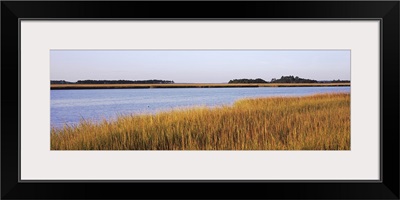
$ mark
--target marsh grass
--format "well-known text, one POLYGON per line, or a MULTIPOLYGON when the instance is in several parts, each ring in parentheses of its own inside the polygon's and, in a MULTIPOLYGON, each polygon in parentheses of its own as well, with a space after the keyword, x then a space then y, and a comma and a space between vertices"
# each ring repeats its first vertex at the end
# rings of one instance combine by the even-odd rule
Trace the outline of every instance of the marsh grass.
POLYGON ((104 121, 97 123, 86 121, 82 121, 77 125, 51 129, 51 150, 58 150, 350 150, 350 93, 333 93, 331 94, 321 94, 303 97, 282 97, 243 99, 236 101, 233 105, 214 108, 204 107, 197 107, 145 115, 120 116, 114 121, 104 121))
POLYGON ((346 86, 350 86, 350 83, 249 83, 233 84, 223 83, 219 84, 205 83, 176 83, 172 84, 51 84, 51 90, 74 89, 122 89, 127 88, 131 89, 158 88, 217 88, 238 87, 331 87, 346 86))

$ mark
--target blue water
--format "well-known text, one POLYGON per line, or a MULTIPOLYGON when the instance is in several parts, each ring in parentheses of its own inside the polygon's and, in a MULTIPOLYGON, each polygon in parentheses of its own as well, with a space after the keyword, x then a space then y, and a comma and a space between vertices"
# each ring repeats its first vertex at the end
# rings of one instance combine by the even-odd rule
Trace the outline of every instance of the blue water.
POLYGON ((77 123, 82 119, 89 119, 94 121, 98 121, 104 119, 112 119, 121 114, 130 114, 153 113, 158 111, 169 110, 180 107, 199 106, 210 106, 231 105, 235 101, 242 98, 253 97, 288 96, 303 96, 318 93, 341 92, 350 92, 350 87, 278 87, 274 88, 268 87, 258 87, 254 88, 173 88, 135 89, 103 89, 81 90, 51 90, 51 127, 61 127, 65 124, 72 125, 77 123))

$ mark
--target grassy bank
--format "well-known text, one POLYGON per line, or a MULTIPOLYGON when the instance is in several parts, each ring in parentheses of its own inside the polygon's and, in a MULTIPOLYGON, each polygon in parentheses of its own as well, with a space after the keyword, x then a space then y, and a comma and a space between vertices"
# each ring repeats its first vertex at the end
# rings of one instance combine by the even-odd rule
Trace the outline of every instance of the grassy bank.
POLYGON ((51 84, 51 90, 74 89, 129 89, 152 88, 213 88, 236 87, 323 87, 344 86, 350 86, 350 83, 274 83, 254 84, 248 83, 250 84, 215 84, 197 83, 181 84, 175 83, 177 84, 51 84))
POLYGON ((201 107, 163 112, 152 115, 120 116, 116 121, 96 123, 82 121, 79 125, 51 130, 51 150, 58 150, 140 150, 350 150, 350 94, 321 94, 304 97, 283 97, 248 99, 243 99, 235 102, 233 106, 214 108, 201 107))

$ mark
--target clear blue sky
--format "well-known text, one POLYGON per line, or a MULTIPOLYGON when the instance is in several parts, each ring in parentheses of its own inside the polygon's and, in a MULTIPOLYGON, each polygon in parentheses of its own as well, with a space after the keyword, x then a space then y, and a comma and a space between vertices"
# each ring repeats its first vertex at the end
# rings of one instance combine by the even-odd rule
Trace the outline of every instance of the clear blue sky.
POLYGON ((51 50, 50 55, 50 80, 60 80, 73 81, 90 79, 95 80, 144 80, 153 79, 172 80, 176 83, 224 83, 232 79, 251 78, 261 78, 267 81, 284 76, 291 75, 309 79, 322 80, 331 80, 335 79, 350 80, 350 50, 244 50, 164 50, 51 50))

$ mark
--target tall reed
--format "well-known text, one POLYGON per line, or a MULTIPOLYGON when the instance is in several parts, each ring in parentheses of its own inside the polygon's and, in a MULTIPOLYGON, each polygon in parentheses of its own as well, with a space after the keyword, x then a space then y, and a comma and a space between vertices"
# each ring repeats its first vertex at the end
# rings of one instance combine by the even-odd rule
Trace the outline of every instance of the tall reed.
POLYGON ((119 116, 116 120, 97 123, 88 121, 82 121, 77 125, 51 129, 51 150, 58 150, 350 150, 350 93, 333 93, 331 94, 321 94, 303 97, 280 97, 240 99, 231 106, 226 106, 214 108, 204 107, 198 107, 162 112, 152 115, 141 115, 119 116))

